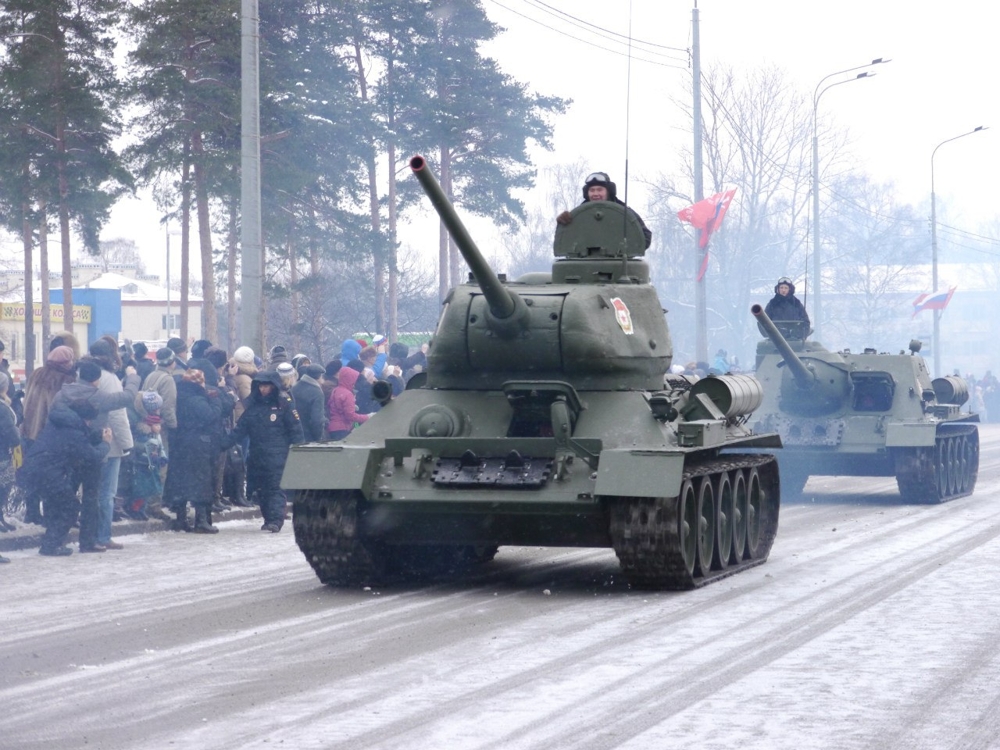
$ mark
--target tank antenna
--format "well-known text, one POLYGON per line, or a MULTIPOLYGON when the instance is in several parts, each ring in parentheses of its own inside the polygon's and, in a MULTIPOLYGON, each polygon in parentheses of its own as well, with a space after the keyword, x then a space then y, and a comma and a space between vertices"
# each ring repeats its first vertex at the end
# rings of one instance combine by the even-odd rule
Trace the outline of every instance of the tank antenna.
POLYGON ((628 220, 628 195, 629 173, 629 139, 630 125, 631 65, 632 58, 631 54, 632 44, 632 0, 630 0, 629 7, 628 42, 628 56, 626 90, 626 124, 624 198, 625 211, 623 213, 622 269, 621 280, 628 280, 628 256, 626 243, 628 220))

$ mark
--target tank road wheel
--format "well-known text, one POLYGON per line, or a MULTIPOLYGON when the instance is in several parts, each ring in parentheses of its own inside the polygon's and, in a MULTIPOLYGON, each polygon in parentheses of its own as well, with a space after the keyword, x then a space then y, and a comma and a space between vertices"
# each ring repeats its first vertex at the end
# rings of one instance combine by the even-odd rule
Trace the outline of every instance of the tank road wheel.
POLYGON ((949 483, 950 467, 948 462, 947 439, 939 438, 935 446, 936 462, 935 460, 938 494, 939 499, 945 499, 950 495, 949 488, 949 483))
POLYGON ((956 459, 957 473, 959 480, 957 489, 959 493, 964 494, 968 493, 970 473, 969 464, 969 445, 968 436, 963 435, 957 438, 956 453, 956 459))
POLYGON ((333 586, 351 586, 378 583, 384 579, 387 567, 387 555, 384 545, 362 536, 360 528, 365 502, 360 493, 355 491, 325 491, 308 490, 295 492, 293 496, 293 526, 297 544, 322 582, 333 586))
POLYGON ((697 523, 697 553, 698 569, 701 575, 706 576, 710 573, 715 552, 718 529, 718 510, 715 500, 712 478, 710 475, 702 477, 698 482, 697 489, 697 523))
POLYGON ((725 471, 719 473, 715 491, 718 513, 717 531, 713 567, 720 570, 727 569, 733 548, 734 524, 734 505, 733 488, 729 473, 725 471))
POLYGON ((734 515, 733 524, 733 533, 732 554, 729 561, 735 565, 740 563, 745 555, 748 511, 746 478, 743 470, 738 469, 733 472, 732 487, 734 515))
POLYGON ((955 495, 959 493, 962 482, 959 453, 958 448, 959 437, 951 437, 946 440, 947 444, 949 471, 949 495, 955 495))
POLYGON ((746 558, 751 559, 756 559, 760 553, 762 533, 762 526, 764 518, 766 500, 761 485, 758 469, 754 467, 749 470, 747 480, 747 529, 746 558))
POLYGON ((967 485, 965 493, 970 494, 974 491, 978 477, 979 463, 979 448, 978 429, 975 429, 966 436, 966 441, 967 447, 966 451, 968 468, 967 473, 967 485))
POLYGON ((689 575, 693 575, 697 561, 699 518, 698 500, 693 482, 689 478, 682 483, 678 500, 679 506, 678 535, 680 550, 685 568, 689 575))

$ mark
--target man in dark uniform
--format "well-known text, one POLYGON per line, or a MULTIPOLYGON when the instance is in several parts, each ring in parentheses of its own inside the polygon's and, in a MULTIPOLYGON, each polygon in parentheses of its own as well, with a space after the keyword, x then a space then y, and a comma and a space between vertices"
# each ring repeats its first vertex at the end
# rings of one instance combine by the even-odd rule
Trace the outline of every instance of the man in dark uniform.
POLYGON ((255 497, 264 520, 261 530, 275 533, 281 530, 285 516, 286 496, 279 486, 290 444, 302 443, 304 439, 301 421, 291 396, 282 389, 281 378, 274 369, 256 373, 253 377, 247 406, 236 425, 235 430, 227 436, 225 447, 230 447, 249 439, 249 453, 247 461, 247 496, 255 497))
POLYGON ((765 313, 776 325, 780 323, 799 323, 802 327, 801 332, 804 338, 810 330, 810 319, 802 303, 795 295, 795 284, 787 277, 781 277, 774 288, 775 296, 766 304, 765 313))
MULTIPOLYGON (((583 203, 594 201, 604 201, 613 202, 625 206, 626 204, 617 198, 616 184, 612 181, 607 173, 601 172, 593 172, 586 178, 583 188, 583 203)), ((640 216, 631 207, 626 207, 628 212, 638 220, 645 238, 645 247, 649 248, 651 241, 651 233, 640 216)), ((557 217, 557 222, 564 225, 569 224, 572 220, 571 212, 565 211, 557 217)))

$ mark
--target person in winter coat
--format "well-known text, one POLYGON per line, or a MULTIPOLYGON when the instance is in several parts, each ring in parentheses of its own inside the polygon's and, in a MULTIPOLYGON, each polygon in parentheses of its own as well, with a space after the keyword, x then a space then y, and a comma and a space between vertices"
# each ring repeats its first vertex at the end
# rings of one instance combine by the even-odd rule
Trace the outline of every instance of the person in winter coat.
POLYGON ((49 556, 68 556, 73 551, 65 545, 66 537, 76 518, 80 508, 77 496, 79 477, 85 475, 99 476, 101 464, 109 451, 112 434, 112 428, 94 429, 90 426, 100 413, 91 398, 72 401, 58 400, 53 403, 45 426, 27 452, 18 477, 24 484, 42 497, 46 511, 46 528, 38 553, 49 556))
POLYGON ((0 532, 13 531, 15 527, 7 523, 4 518, 3 511, 15 480, 12 452, 16 446, 20 446, 20 434, 17 427, 15 414, 10 405, 10 399, 7 393, 11 381, 6 374, 0 372, 0 532))
POLYGON ((290 395, 282 390, 280 376, 273 370, 257 373, 253 378, 251 395, 247 406, 234 431, 227 439, 227 445, 235 445, 248 438, 249 450, 247 462, 247 495, 258 503, 264 520, 261 530, 275 533, 281 530, 285 517, 286 498, 280 484, 290 445, 303 442, 304 438, 300 419, 290 395))
POLYGON ((68 346, 73 352, 73 361, 79 361, 81 355, 81 351, 79 341, 73 333, 68 331, 61 331, 54 334, 49 344, 50 352, 59 346, 68 346))
MULTIPOLYGON (((47 422, 49 409, 62 386, 76 381, 76 359, 72 347, 60 345, 51 349, 43 366, 33 371, 27 382, 23 402, 23 420, 21 424, 21 434, 25 450, 34 442, 47 422)), ((41 524, 43 520, 38 495, 26 492, 25 497, 26 506, 25 521, 29 523, 41 524)))
MULTIPOLYGON (((90 401, 99 411, 93 425, 96 429, 112 426, 113 442, 108 453, 117 452, 117 465, 126 448, 131 449, 132 441, 125 409, 133 402, 138 391, 138 377, 133 368, 128 368, 124 385, 119 381, 112 371, 114 348, 109 355, 107 343, 97 340, 91 347, 102 356, 103 367, 94 356, 85 358, 78 364, 78 382, 65 384, 53 400, 53 407, 62 402, 90 401)), ((99 540, 101 533, 110 542, 111 522, 117 479, 117 468, 114 475, 114 486, 110 486, 112 478, 106 465, 110 458, 106 458, 98 467, 97 476, 85 470, 80 479, 83 489, 79 542, 81 552, 102 552, 110 547, 99 540), (101 508, 102 497, 106 499, 106 504, 101 508)), ((113 543, 110 548, 121 549, 121 544, 113 543)))
POLYGON ((131 479, 124 494, 125 500, 125 513, 135 520, 173 520, 162 510, 161 503, 163 490, 162 469, 167 463, 161 438, 162 424, 160 413, 162 398, 154 391, 144 391, 138 394, 133 412, 135 419, 133 430, 134 447, 128 461, 131 467, 131 479))
MULTIPOLYGON (((594 172, 587 176, 583 186, 583 203, 594 201, 604 201, 616 203, 620 205, 626 205, 623 201, 617 198, 616 184, 612 181, 607 173, 601 172, 594 172)), ((642 219, 631 207, 627 207, 628 213, 638 220, 644 236, 646 249, 651 245, 651 232, 647 227, 642 219)), ((567 211, 557 216, 557 223, 565 225, 572 221, 572 214, 567 211)))
MULTIPOLYGON (((802 303, 795 295, 795 284, 787 277, 781 277, 774 288, 775 295, 766 305, 765 312, 770 319, 777 324, 782 323, 802 324, 801 338, 805 338, 810 330, 810 319, 802 303)), ((799 324, 794 327, 799 328, 799 324)))
POLYGON ((192 367, 185 372, 177 386, 177 427, 171 437, 168 469, 164 489, 162 502, 176 514, 172 530, 212 534, 219 532, 211 523, 211 510, 214 484, 213 461, 216 452, 221 449, 220 429, 223 409, 217 390, 213 393, 205 388, 205 373, 196 367, 192 367), (188 524, 187 509, 188 501, 195 509, 195 523, 193 527, 188 524))
POLYGON ((356 423, 365 423, 368 419, 368 415, 358 413, 354 389, 360 374, 355 368, 344 366, 338 372, 338 384, 331 394, 328 406, 330 417, 327 427, 327 432, 331 440, 340 440, 348 436, 356 423))
POLYGON ((229 371, 238 400, 234 414, 235 421, 239 420, 245 408, 251 392, 252 377, 259 371, 254 362, 255 355, 252 349, 246 346, 242 346, 237 348, 233 354, 229 371))
POLYGON ((341 354, 340 358, 342 366, 346 366, 348 362, 357 359, 363 347, 359 342, 353 339, 347 339, 342 342, 341 354))
POLYGON ((143 389, 147 391, 155 391, 161 398, 163 403, 160 410, 161 424, 161 439, 163 443, 164 452, 169 458, 170 446, 170 435, 177 426, 177 383, 174 377, 176 366, 176 358, 172 349, 163 346, 156 353, 156 369, 147 376, 143 384, 143 389))
POLYGON ((122 459, 126 455, 131 452, 134 444, 126 410, 133 402, 139 387, 139 378, 134 366, 123 367, 116 340, 110 336, 103 336, 90 346, 90 355, 102 368, 98 389, 107 395, 123 394, 123 380, 119 380, 118 372, 128 379, 133 389, 127 403, 121 407, 107 412, 107 426, 111 427, 113 436, 108 455, 101 467, 101 484, 98 499, 98 524, 97 545, 110 549, 122 549, 123 545, 111 539, 113 519, 122 459))
POLYGON ((137 373, 140 378, 140 387, 144 387, 145 378, 155 370, 156 365, 154 361, 148 357, 149 351, 147 345, 142 342, 137 342, 133 344, 133 353, 135 360, 137 373))
POLYGON ((291 390, 295 407, 301 419, 305 442, 317 442, 325 439, 327 420, 325 413, 325 400, 321 382, 324 374, 324 368, 318 365, 307 364, 299 369, 300 377, 291 390))

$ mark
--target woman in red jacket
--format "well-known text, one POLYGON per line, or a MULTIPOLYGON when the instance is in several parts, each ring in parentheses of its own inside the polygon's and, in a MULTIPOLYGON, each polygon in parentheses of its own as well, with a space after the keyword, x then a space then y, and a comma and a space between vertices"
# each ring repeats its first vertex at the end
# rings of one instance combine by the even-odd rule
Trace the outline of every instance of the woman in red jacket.
POLYGON ((331 440, 340 440, 346 437, 351 431, 355 423, 362 423, 368 420, 368 415, 358 413, 353 389, 361 373, 349 366, 343 366, 338 373, 338 384, 331 394, 328 404, 330 418, 326 428, 331 440))

